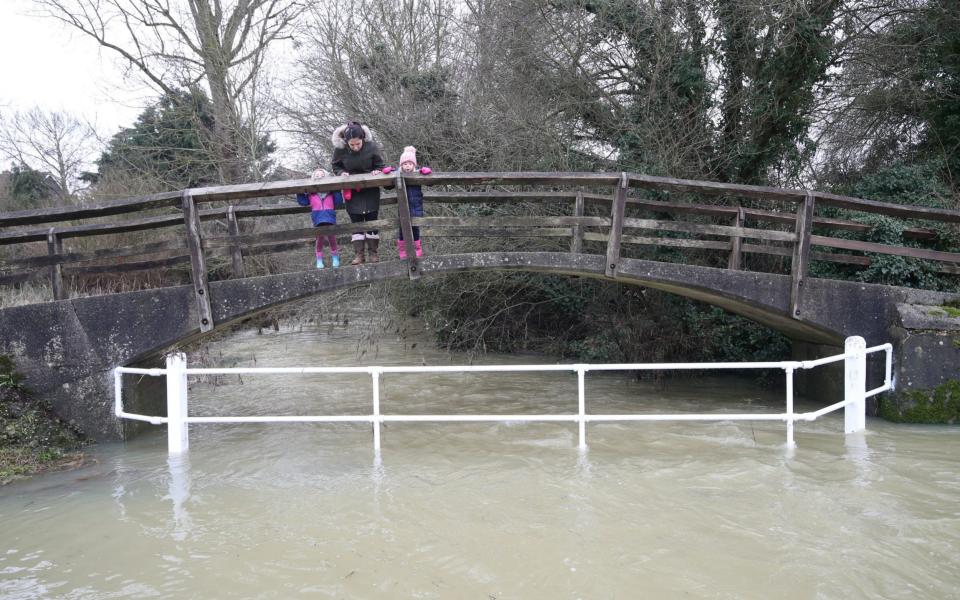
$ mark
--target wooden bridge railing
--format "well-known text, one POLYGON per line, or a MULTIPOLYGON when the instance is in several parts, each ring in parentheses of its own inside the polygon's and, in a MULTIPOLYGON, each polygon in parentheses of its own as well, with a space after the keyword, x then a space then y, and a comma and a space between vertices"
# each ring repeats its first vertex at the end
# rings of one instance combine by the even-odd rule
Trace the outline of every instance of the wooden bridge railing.
MULTIPOLYGON (((940 272, 960 274, 960 253, 875 243, 817 234, 832 231, 868 233, 872 227, 854 220, 816 216, 816 209, 823 206, 940 224, 960 224, 960 211, 897 205, 812 191, 687 180, 623 173, 445 173, 428 175, 370 175, 208 187, 112 202, 0 214, 0 247, 46 242, 46 254, 0 259, 0 284, 15 284, 49 276, 55 300, 65 298, 64 276, 154 269, 189 262, 204 331, 212 327, 206 260, 229 257, 232 277, 244 277, 243 255, 288 251, 316 238, 316 229, 309 228, 241 234, 240 220, 307 212, 293 202, 265 205, 262 200, 307 191, 330 191, 345 188, 394 187, 396 194, 383 197, 383 206, 397 205, 397 216, 370 223, 335 225, 324 232, 343 234, 378 228, 388 230, 402 228, 407 246, 407 265, 410 278, 419 278, 418 261, 412 247, 412 225, 450 237, 505 237, 570 238, 569 252, 582 253, 586 244, 605 244, 606 276, 616 278, 623 247, 636 245, 724 252, 728 269, 742 269, 744 253, 789 257, 791 263, 793 316, 802 317, 802 290, 811 260, 868 266, 872 259, 862 253, 896 255, 932 261, 940 272), (406 201, 406 185, 427 185, 427 205, 460 204, 571 203, 567 215, 434 216, 411 218, 406 201), (172 228, 184 233, 167 240, 88 251, 64 250, 65 239, 172 228), (107 223, 67 224, 63 222, 175 208, 178 212, 107 223), (226 236, 205 237, 201 223, 214 219, 227 221, 226 236), (687 201, 690 194, 718 198, 712 203, 687 201), (524 187, 521 191, 489 190, 491 186, 524 187), (201 208, 216 202, 228 202, 228 207, 201 208), (488 187, 480 192, 449 188, 488 187), (655 199, 630 192, 656 192, 655 199), (262 202, 255 204, 236 202, 255 198, 262 202), (532 185, 549 189, 529 190, 532 185)), ((903 236, 911 240, 936 241, 939 233, 927 227, 907 227, 903 236)))

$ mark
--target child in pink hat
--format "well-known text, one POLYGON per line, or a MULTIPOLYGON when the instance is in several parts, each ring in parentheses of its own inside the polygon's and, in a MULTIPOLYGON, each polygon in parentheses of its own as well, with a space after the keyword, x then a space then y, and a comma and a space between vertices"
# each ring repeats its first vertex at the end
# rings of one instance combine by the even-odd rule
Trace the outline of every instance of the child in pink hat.
MULTIPOLYGON (((418 167, 415 146, 406 146, 401 154, 399 161, 399 168, 401 173, 410 174, 417 172, 427 175, 433 172, 429 167, 418 167)), ((406 188, 410 217, 424 217, 422 189, 420 185, 411 185, 406 188)), ((423 252, 419 226, 413 226, 413 236, 416 255, 418 258, 423 256, 423 252)), ((400 259, 404 259, 407 257, 402 228, 398 233, 397 248, 400 259)), ((392 168, 388 167, 383 170, 384 174, 392 172, 392 168)))

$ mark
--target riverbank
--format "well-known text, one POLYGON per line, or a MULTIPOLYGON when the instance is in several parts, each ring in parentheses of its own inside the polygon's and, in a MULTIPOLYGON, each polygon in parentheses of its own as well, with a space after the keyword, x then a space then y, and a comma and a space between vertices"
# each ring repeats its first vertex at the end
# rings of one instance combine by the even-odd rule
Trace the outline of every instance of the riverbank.
POLYGON ((0 485, 34 474, 77 467, 86 463, 87 459, 82 450, 86 442, 82 434, 54 414, 51 408, 40 399, 33 396, 27 388, 23 386, 21 377, 13 368, 12 360, 5 356, 0 356, 0 485))

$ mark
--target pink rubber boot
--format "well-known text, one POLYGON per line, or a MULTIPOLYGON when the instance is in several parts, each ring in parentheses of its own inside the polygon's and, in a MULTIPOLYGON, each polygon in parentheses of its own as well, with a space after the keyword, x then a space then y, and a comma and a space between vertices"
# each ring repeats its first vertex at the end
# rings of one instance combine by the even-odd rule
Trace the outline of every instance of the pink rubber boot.
POLYGON ((406 250, 404 241, 398 239, 396 242, 398 254, 400 259, 402 260, 407 258, 406 250))
POLYGON ((423 240, 415 240, 414 244, 415 246, 416 257, 420 258, 421 257, 423 256, 422 241, 423 240))

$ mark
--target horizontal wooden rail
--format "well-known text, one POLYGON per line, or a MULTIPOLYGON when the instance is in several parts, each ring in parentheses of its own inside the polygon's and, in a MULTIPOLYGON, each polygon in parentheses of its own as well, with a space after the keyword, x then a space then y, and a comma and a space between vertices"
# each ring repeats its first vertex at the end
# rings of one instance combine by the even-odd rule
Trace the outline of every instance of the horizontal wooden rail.
POLYGON ((960 266, 960 253, 937 251, 919 248, 902 247, 862 241, 842 239, 813 235, 810 242, 815 245, 880 254, 894 255, 936 261, 956 263, 960 266))
MULTIPOLYGON (((301 192, 334 191, 347 188, 359 189, 391 186, 395 177, 391 175, 355 175, 346 177, 330 177, 322 179, 305 179, 197 188, 191 190, 191 196, 200 203, 289 195, 301 192)), ((471 173, 437 173, 429 175, 413 174, 404 178, 412 184, 431 186, 440 185, 532 185, 575 186, 613 186, 619 179, 618 173, 553 173, 545 172, 471 173)), ((181 192, 165 192, 152 195, 111 202, 96 203, 78 207, 63 207, 23 211, 0 214, 0 226, 37 224, 113 215, 157 208, 179 206, 181 192)), ((723 195, 764 200, 801 201, 805 195, 804 190, 659 177, 636 174, 629 174, 631 187, 673 192, 723 195)), ((908 206, 862 199, 821 192, 813 192, 817 203, 853 210, 911 218, 960 223, 960 211, 955 210, 908 206)))
POLYGON ((179 205, 181 192, 167 192, 117 201, 95 203, 78 206, 70 206, 0 213, 0 227, 4 227, 56 222, 129 213, 159 208, 166 208, 179 205))
MULTIPOLYGON (((177 213, 114 223, 99 223, 54 228, 53 232, 62 239, 113 234, 181 226, 183 222, 182 215, 177 213)), ((428 192, 424 194, 427 202, 440 204, 489 202, 506 203, 517 201, 562 201, 575 199, 576 192, 428 192)), ((628 197, 627 206, 658 212, 733 218, 737 213, 738 207, 646 200, 628 197)), ((308 213, 310 209, 291 203, 244 205, 234 206, 235 215, 240 219, 308 213)), ((45 241, 51 228, 0 233, 0 245, 45 241)), ((872 226, 854 221, 819 217, 814 219, 815 227, 865 233, 872 231, 872 226)), ((793 226, 796 214, 745 208, 744 215, 758 221, 767 221, 793 226)), ((938 238, 936 231, 920 228, 904 228, 904 237, 908 239, 931 240, 938 238)), ((202 221, 226 218, 227 207, 201 210, 200 217, 202 221)), ((591 204, 609 204, 613 197, 596 194, 583 194, 585 201, 591 204)), ((381 206, 396 205, 396 196, 386 195, 381 198, 381 206)))
MULTIPOLYGON (((314 240, 318 234, 317 228, 303 228, 305 229, 286 230, 243 235, 235 237, 225 236, 204 239, 204 248, 228 248, 236 244, 240 244, 245 246, 271 242, 306 240, 314 240)), ((380 219, 380 220, 357 223, 352 223, 325 227, 322 232, 325 235, 332 235, 348 233, 354 233, 376 229, 396 228, 399 222, 394 219, 380 219)))
POLYGON ((797 239, 793 232, 787 232, 739 227, 701 224, 678 221, 671 221, 644 219, 626 218, 623 223, 625 228, 645 229, 721 236, 749 238, 776 241, 793 242, 797 239))
POLYGON ((186 242, 182 239, 176 239, 159 242, 116 248, 109 248, 79 253, 62 253, 4 260, 0 260, 0 268, 17 267, 41 267, 59 264, 101 260, 110 258, 161 252, 168 251, 183 251, 186 242))

